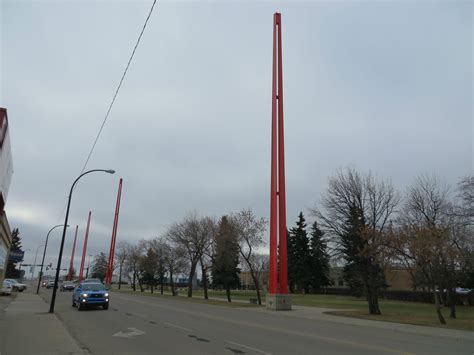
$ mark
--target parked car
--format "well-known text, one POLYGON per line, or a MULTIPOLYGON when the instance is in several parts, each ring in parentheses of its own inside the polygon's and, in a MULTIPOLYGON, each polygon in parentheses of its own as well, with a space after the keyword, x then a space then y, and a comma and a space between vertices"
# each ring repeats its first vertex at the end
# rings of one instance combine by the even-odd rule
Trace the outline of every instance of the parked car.
POLYGON ((49 282, 48 280, 46 287, 47 289, 54 288, 55 282, 54 280, 50 280, 49 282))
POLYGON ((73 291, 75 287, 75 284, 73 282, 69 281, 65 281, 61 284, 60 288, 60 292, 67 291, 73 291))
POLYGON ((91 283, 82 283, 74 290, 72 298, 72 306, 77 308, 79 312, 87 306, 102 306, 105 311, 109 308, 109 293, 106 287, 101 283, 91 283))
POLYGON ((13 288, 12 283, 10 281, 6 280, 4 280, 2 286, 0 294, 5 295, 11 295, 13 288))
POLYGON ((460 287, 456 287, 458 288, 455 288, 455 293, 461 295, 467 295, 474 291, 471 289, 464 288, 460 287))
POLYGON ((5 279, 5 281, 9 281, 12 285, 13 289, 13 291, 23 292, 27 287, 25 284, 21 283, 18 281, 14 279, 5 279))

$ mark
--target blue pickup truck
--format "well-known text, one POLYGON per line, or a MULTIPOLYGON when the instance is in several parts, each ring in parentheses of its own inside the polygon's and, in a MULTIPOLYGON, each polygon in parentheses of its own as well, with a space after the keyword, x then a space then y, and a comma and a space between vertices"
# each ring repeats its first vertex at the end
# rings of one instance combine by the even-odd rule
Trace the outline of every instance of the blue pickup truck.
POLYGON ((109 306, 109 292, 103 284, 99 283, 80 283, 75 289, 73 293, 72 300, 72 306, 77 308, 79 312, 88 306, 102 306, 104 310, 107 310, 109 306))

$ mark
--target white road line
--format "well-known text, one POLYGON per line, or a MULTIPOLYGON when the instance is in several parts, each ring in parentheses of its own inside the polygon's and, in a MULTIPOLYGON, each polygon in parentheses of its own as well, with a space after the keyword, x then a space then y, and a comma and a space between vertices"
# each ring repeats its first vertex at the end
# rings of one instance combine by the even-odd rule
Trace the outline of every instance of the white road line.
POLYGON ((271 355, 271 353, 266 352, 249 346, 242 344, 226 340, 227 343, 238 346, 254 351, 260 353, 267 355, 271 355))
POLYGON ((177 328, 183 330, 190 332, 192 332, 192 329, 187 328, 179 326, 180 325, 171 324, 173 323, 164 322, 164 324, 169 326, 177 328))

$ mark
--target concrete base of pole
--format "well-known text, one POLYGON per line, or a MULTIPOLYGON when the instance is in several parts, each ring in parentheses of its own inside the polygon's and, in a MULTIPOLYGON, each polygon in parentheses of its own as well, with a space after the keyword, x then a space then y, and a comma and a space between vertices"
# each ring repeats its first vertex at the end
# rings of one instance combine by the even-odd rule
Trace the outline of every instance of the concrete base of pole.
POLYGON ((266 308, 270 310, 280 311, 283 310, 291 310, 292 303, 291 302, 291 295, 287 294, 267 294, 266 297, 266 308))

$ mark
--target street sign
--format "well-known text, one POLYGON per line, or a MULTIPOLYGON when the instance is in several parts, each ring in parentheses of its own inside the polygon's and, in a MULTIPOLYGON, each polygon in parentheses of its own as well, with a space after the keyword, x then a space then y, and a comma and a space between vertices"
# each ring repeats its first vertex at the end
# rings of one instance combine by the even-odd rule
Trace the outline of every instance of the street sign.
POLYGON ((13 250, 15 251, 10 251, 9 257, 9 261, 10 261, 14 263, 21 262, 23 259, 24 255, 24 251, 20 250, 13 250))

